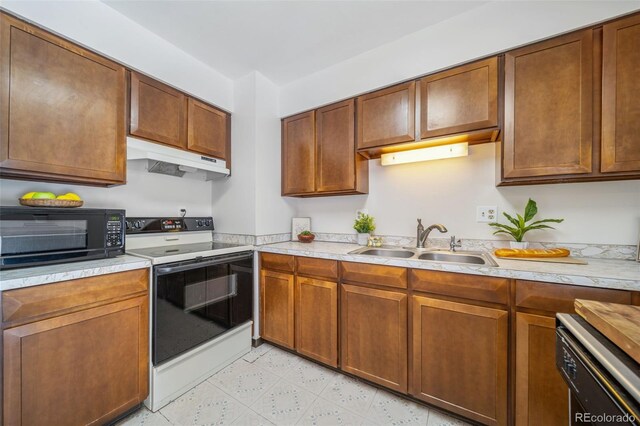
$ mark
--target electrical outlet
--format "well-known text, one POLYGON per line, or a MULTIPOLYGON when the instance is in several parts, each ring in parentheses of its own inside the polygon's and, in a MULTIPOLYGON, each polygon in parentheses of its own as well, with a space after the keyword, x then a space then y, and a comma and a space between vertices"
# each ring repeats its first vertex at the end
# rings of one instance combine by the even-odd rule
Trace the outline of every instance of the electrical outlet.
POLYGON ((476 217, 476 222, 486 223, 493 222, 497 220, 497 206, 477 206, 476 217))

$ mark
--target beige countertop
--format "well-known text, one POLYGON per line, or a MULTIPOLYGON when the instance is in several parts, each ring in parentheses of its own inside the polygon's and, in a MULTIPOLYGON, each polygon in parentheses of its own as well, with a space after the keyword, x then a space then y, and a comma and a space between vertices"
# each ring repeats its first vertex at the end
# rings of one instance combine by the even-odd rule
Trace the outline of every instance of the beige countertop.
POLYGON ((43 266, 11 270, 0 271, 0 291, 70 280, 137 269, 148 268, 152 265, 148 260, 138 257, 127 255, 112 258, 43 266))
POLYGON ((313 242, 308 244, 296 242, 285 242, 259 246, 257 251, 320 258, 422 269, 537 281, 604 288, 610 288, 640 291, 640 263, 630 260, 616 260, 585 258, 587 265, 578 265, 501 259, 492 257, 499 267, 427 261, 423 260, 390 258, 364 255, 352 255, 348 253, 362 247, 354 244, 326 242, 313 242))

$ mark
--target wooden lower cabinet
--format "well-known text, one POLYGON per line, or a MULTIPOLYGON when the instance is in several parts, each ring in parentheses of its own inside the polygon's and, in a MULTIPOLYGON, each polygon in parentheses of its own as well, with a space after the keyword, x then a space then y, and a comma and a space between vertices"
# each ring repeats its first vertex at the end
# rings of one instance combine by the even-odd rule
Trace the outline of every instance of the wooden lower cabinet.
POLYGON ((3 334, 4 348, 4 425, 68 424, 72 425, 103 424, 132 408, 145 399, 148 393, 148 295, 126 300, 22 325, 4 330, 3 334))
POLYGON ((333 367, 337 367, 338 363, 338 283, 303 277, 296 277, 295 306, 295 344, 297 352, 333 367))
POLYGON ((566 426, 568 422, 568 388, 555 365, 555 318, 518 312, 516 316, 516 355, 515 376, 516 398, 515 402, 516 412, 516 425, 525 425, 566 426))
POLYGON ((410 377, 410 392, 414 397, 488 425, 507 425, 508 321, 508 311, 414 295, 412 299, 412 367, 410 377))
POLYGON ((402 393, 407 393, 407 295, 401 292, 381 290, 365 287, 341 284, 341 368, 345 371, 402 393))
POLYGON ((288 348, 294 349, 295 338, 294 331, 294 277, 292 274, 282 273, 264 269, 261 271, 260 286, 260 312, 261 334, 264 339, 288 348))

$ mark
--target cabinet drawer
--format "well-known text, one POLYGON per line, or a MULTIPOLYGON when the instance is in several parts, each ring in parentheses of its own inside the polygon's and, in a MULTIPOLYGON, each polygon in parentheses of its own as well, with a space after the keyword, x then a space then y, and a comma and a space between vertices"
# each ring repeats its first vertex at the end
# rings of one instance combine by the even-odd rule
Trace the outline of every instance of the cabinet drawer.
POLYGON ((338 276, 338 268, 337 261, 333 260, 304 257, 296 257, 297 273, 301 275, 308 275, 337 280, 338 276))
POLYGON ((410 280, 413 290, 419 291, 423 291, 442 295, 502 304, 508 304, 509 298, 509 280, 505 278, 497 278, 473 275, 455 273, 439 272, 412 269, 410 273, 410 280))
POLYGON ((4 328, 53 317, 112 302, 126 298, 146 293, 148 289, 148 269, 139 269, 130 271, 61 282, 6 291, 2 293, 2 306, 3 310, 2 319, 4 328))
POLYGON ((594 288, 548 283, 518 280, 516 283, 516 306, 553 312, 575 313, 574 308, 574 303, 575 299, 583 299, 614 303, 627 304, 631 304, 631 292, 620 290, 594 288))
POLYGON ((278 271, 294 272, 295 260, 293 256, 277 254, 269 253, 262 253, 261 258, 261 267, 265 269, 280 270, 278 271))
POLYGON ((342 279, 346 281, 386 286, 407 289, 407 268, 384 266, 369 264, 346 262, 341 262, 341 267, 342 279))

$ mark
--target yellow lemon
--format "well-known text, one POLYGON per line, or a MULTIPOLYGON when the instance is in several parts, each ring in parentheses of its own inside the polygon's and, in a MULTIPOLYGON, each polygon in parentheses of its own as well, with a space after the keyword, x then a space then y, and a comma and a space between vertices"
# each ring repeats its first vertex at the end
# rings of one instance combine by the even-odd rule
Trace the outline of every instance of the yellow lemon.
POLYGON ((64 198, 66 199, 78 201, 81 201, 81 197, 78 195, 72 192, 65 194, 64 195, 68 198, 64 198))
POLYGON ((25 199, 31 199, 36 192, 30 192, 25 194, 20 198, 25 199))
POLYGON ((71 198, 66 194, 62 194, 64 195, 60 195, 56 197, 56 199, 63 200, 71 200, 71 198))

